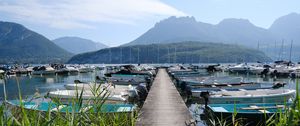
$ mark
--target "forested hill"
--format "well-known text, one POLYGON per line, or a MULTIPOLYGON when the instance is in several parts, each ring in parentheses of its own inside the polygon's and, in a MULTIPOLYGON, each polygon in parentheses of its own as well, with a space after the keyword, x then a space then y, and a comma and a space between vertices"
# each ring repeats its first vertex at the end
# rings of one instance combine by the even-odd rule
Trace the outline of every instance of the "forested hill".
POLYGON ((109 48, 103 49, 98 51, 85 53, 76 55, 69 60, 68 63, 200 63, 215 63, 238 62, 255 62, 259 61, 261 62, 270 61, 272 60, 262 52, 257 50, 248 48, 241 46, 229 44, 214 43, 200 42, 181 42, 179 43, 157 44, 128 46, 109 48))
POLYGON ((72 54, 54 44, 54 43, 42 35, 30 30, 23 26, 19 24, 11 22, 4 22, 0 21, 0 63, 58 63, 56 62, 62 63, 67 61, 72 55, 72 54))

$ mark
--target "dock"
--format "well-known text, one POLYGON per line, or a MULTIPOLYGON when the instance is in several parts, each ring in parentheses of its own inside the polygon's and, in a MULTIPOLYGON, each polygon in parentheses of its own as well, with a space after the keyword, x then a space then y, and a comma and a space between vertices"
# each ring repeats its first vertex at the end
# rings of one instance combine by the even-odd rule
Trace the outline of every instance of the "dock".
POLYGON ((136 126, 193 126, 195 125, 192 117, 185 103, 180 95, 171 79, 167 73, 166 69, 160 68, 158 72, 146 99, 144 104, 139 113, 138 120, 137 118, 136 126))

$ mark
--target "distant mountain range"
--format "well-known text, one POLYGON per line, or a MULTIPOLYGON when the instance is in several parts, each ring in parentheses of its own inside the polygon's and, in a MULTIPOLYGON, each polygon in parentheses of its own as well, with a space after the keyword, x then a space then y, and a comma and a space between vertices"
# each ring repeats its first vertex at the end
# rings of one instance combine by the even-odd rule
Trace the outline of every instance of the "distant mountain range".
POLYGON ((86 52, 95 51, 100 49, 107 48, 108 46, 101 43, 92 41, 87 39, 76 37, 60 37, 62 38, 58 38, 54 40, 53 41, 53 42, 62 48, 72 53, 77 54, 86 52))
POLYGON ((76 55, 69 60, 68 63, 81 63, 79 64, 90 63, 92 64, 97 63, 200 63, 213 63, 236 62, 254 62, 259 61, 264 62, 272 60, 262 52, 254 49, 252 49, 237 45, 216 43, 190 42, 179 42, 181 43, 158 44, 141 45, 129 46, 124 46, 102 49, 98 51, 85 53, 76 55))
POLYGON ((136 39, 119 47, 112 48, 108 48, 104 45, 93 41, 76 37, 66 37, 55 39, 54 43, 40 34, 30 30, 19 24, 8 22, 0 22, 0 63, 14 62, 27 63, 43 63, 64 62, 74 54, 78 54, 68 61, 71 63, 146 63, 161 63, 169 61, 180 62, 213 62, 254 61, 258 60, 263 61, 271 60, 261 52, 256 50, 243 47, 243 46, 250 47, 261 50, 273 58, 273 60, 280 59, 289 59, 289 46, 292 39, 294 47, 292 53, 292 59, 296 60, 300 60, 298 47, 300 47, 300 14, 292 13, 279 18, 267 29, 258 27, 254 25, 246 19, 226 19, 215 25, 196 21, 194 17, 171 17, 155 24, 155 26, 136 39), (167 47, 170 50, 177 48, 176 57, 175 52, 166 54, 167 47), (160 56, 157 58, 156 46, 159 46, 160 56), (196 48, 189 47, 182 48, 191 44, 196 48), (120 56, 120 50, 124 50, 122 56, 120 56), (175 45, 167 43, 177 43, 175 45), (129 48, 132 52, 128 53, 129 48), (208 45, 202 43, 208 42, 208 45), (199 45, 195 44, 199 41, 199 45), (142 51, 137 51, 138 49, 142 51))
POLYGON ((274 22, 272 26, 268 29, 261 28, 254 25, 246 19, 225 19, 218 24, 214 25, 206 23, 201 22, 197 22, 194 17, 171 17, 167 19, 161 21, 155 24, 155 26, 139 37, 131 42, 124 45, 138 45, 143 44, 162 43, 166 43, 186 41, 216 42, 225 43, 231 43, 255 47, 259 44, 268 44, 284 40, 289 43, 292 40, 294 40, 294 44, 300 45, 300 14, 295 13, 291 13, 291 14, 281 17, 274 22))
POLYGON ((41 35, 35 32, 28 29, 21 25, 16 23, 6 22, 0 22, 0 63, 47 63, 60 62, 64 62, 73 55, 72 54, 59 47, 53 43, 53 42, 41 35))
POLYGON ((300 45, 300 14, 294 13, 292 13, 285 16, 283 16, 277 19, 268 30, 277 36, 278 36, 282 39, 284 39, 288 41, 288 44, 292 39, 298 45, 300 45))

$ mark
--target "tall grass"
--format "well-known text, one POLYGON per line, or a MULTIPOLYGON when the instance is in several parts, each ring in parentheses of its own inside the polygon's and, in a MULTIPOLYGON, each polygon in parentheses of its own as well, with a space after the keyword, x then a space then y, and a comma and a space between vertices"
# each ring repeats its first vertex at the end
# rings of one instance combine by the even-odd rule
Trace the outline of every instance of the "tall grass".
POLYGON ((295 99, 294 99, 290 108, 285 109, 285 111, 278 113, 280 114, 274 115, 268 120, 267 121, 267 125, 270 126, 299 126, 300 124, 300 107, 299 90, 299 81, 297 78, 296 85, 296 94, 295 99))
MULTIPOLYGON (((17 81, 20 104, 18 107, 9 105, 5 100, 0 106, 0 125, 3 126, 17 125, 18 126, 26 126, 30 125, 35 126, 83 126, 87 125, 90 126, 133 126, 135 122, 136 118, 136 112, 126 113, 106 113, 102 112, 101 108, 105 103, 110 93, 107 89, 103 90, 100 86, 102 85, 92 87, 92 90, 94 98, 88 99, 88 103, 93 103, 93 107, 86 109, 86 106, 82 96, 84 89, 80 90, 77 90, 76 97, 70 101, 71 105, 71 111, 61 112, 58 108, 57 111, 51 111, 50 107, 47 111, 41 111, 30 109, 26 109, 24 106, 20 88, 19 87, 19 82, 17 77, 17 81), (87 109, 84 111, 79 111, 79 110, 87 109)), ((57 106, 63 105, 58 99, 53 101, 51 104, 55 104, 57 106)), ((0 79, 6 79, 2 75, 0 79)))

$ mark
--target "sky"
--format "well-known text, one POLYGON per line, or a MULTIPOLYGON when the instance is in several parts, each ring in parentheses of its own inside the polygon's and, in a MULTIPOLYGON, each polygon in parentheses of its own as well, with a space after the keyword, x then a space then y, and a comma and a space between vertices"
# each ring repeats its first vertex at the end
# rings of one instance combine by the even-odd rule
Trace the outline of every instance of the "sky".
POLYGON ((171 16, 194 16, 197 21, 214 24, 217 24, 225 18, 241 18, 250 20, 254 25, 265 28, 269 28, 276 19, 293 12, 300 13, 300 0, 0 0, 0 20, 19 23, 30 29, 43 35, 51 40, 65 36, 75 36, 93 40, 94 41, 103 43, 109 46, 118 46, 132 41, 144 33, 160 21, 171 16))

